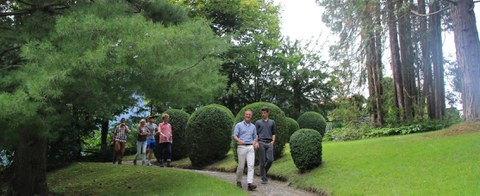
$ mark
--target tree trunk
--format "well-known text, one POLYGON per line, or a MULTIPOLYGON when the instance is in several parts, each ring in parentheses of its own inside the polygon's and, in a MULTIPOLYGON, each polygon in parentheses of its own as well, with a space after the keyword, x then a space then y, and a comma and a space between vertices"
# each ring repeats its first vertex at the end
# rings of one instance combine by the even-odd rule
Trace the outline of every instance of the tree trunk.
POLYGON ((391 59, 391 63, 393 78, 394 88, 395 104, 399 111, 400 111, 399 116, 400 120, 404 120, 404 116, 403 112, 404 110, 403 91, 403 84, 401 75, 402 75, 400 66, 401 66, 398 37, 397 24, 397 18, 394 11, 395 9, 395 0, 388 0, 386 4, 387 12, 387 21, 389 32, 389 39, 391 59))
POLYGON ((414 100, 416 96, 415 89, 413 58, 413 48, 412 43, 410 13, 410 8, 408 0, 400 0, 398 2, 399 12, 401 17, 398 17, 398 23, 399 39, 400 47, 401 69, 401 74, 403 85, 403 89, 404 111, 405 119, 409 120, 413 119, 414 115, 414 100))
POLYGON ((102 120, 101 135, 101 146, 102 150, 106 150, 107 146, 107 141, 109 126, 109 121, 108 119, 104 119, 102 120))
POLYGON ((14 173, 9 186, 7 195, 48 195, 48 187, 46 181, 46 164, 47 138, 42 135, 36 130, 29 130, 27 131, 21 131, 19 141, 16 147, 14 161, 14 173))
POLYGON ((475 15, 473 10, 474 6, 473 0, 459 0, 454 3, 452 7, 453 24, 455 45, 456 47, 456 54, 459 67, 462 73, 462 95, 463 111, 465 120, 470 121, 479 121, 480 119, 480 55, 480 43, 476 24, 475 15))
POLYGON ((376 96, 377 112, 377 117, 378 117, 377 121, 379 126, 383 128, 384 122, 384 113, 382 105, 383 105, 382 96, 383 98, 383 88, 382 83, 383 85, 382 79, 383 81, 382 62, 382 32, 381 17, 381 13, 380 4, 376 2, 375 15, 375 70, 375 89, 377 97, 376 96))
MULTIPOLYGON (((444 118, 446 112, 445 99, 445 92, 444 71, 443 58, 442 39, 441 14, 435 14, 431 16, 430 22, 432 50, 433 74, 434 75, 433 80, 432 106, 429 105, 429 109, 431 107, 433 108, 433 112, 428 111, 430 118, 436 119, 440 119, 444 118)), ((434 1, 430 6, 431 13, 435 12, 441 9, 439 1, 434 1)))
MULTIPOLYGON (((434 106, 433 98, 432 73, 430 51, 430 35, 427 22, 427 17, 422 17, 418 17, 419 21, 420 44, 422 57, 422 70, 424 78, 423 81, 423 87, 422 92, 420 97, 419 95, 419 110, 418 114, 423 116, 424 110, 425 98, 427 101, 427 109, 430 118, 432 118, 431 113, 435 109, 431 107, 434 106)), ((418 14, 426 14, 426 0, 418 0, 418 14)))

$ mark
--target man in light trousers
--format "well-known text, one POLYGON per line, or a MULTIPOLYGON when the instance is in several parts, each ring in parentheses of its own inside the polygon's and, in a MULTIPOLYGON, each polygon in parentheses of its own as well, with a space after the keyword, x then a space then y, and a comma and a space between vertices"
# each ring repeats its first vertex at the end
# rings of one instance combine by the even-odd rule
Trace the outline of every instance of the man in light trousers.
POLYGON ((257 186, 253 182, 254 173, 255 151, 254 147, 258 148, 256 128, 251 122, 252 114, 252 110, 246 110, 244 113, 244 121, 237 123, 235 127, 233 135, 233 139, 237 142, 238 165, 236 173, 236 179, 238 187, 242 188, 242 184, 241 182, 246 159, 248 169, 247 176, 248 190, 251 191, 255 190, 257 186))

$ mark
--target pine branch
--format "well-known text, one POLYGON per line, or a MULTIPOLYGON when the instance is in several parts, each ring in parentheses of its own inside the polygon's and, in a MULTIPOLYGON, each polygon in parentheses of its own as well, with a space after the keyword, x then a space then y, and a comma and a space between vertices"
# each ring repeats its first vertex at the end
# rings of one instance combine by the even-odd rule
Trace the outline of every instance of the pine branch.
POLYGON ((177 74, 178 74, 185 71, 193 68, 197 66, 209 56, 210 55, 206 55, 202 57, 198 62, 191 66, 183 69, 176 72, 174 73, 177 74))
POLYGON ((1 11, 0 16, 8 16, 23 15, 31 13, 33 11, 30 9, 24 9, 26 10, 22 10, 7 12, 2 12, 1 11))
POLYGON ((11 51, 15 50, 20 49, 20 46, 14 46, 16 47, 12 47, 5 50, 0 53, 0 57, 11 51))
POLYGON ((453 5, 457 5, 458 2, 453 0, 444 0, 446 1, 453 4, 453 5))
POLYGON ((431 16, 439 13, 443 11, 447 10, 451 8, 451 6, 447 6, 449 7, 446 7, 432 13, 425 14, 421 14, 414 10, 411 10, 411 13, 417 16, 424 17, 431 16))
POLYGON ((0 71, 7 70, 7 69, 18 68, 22 66, 19 64, 14 64, 16 65, 11 65, 0 68, 0 71))

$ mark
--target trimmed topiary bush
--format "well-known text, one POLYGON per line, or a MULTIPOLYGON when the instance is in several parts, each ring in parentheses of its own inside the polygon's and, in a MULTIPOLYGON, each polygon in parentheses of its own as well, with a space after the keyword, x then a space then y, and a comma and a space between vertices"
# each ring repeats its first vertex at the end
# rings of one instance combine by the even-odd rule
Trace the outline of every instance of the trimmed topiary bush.
POLYGON ((301 129, 305 128, 309 129, 313 129, 318 131, 321 135, 323 137, 325 133, 326 125, 326 121, 324 117, 319 113, 311 111, 310 112, 306 112, 301 115, 298 119, 297 121, 301 129))
POLYGON ((224 158, 229 150, 231 141, 231 132, 234 120, 233 115, 226 107, 218 105, 208 105, 196 110, 191 116, 187 124, 187 138, 189 149, 189 157, 194 167, 202 167, 208 165, 224 158))
POLYGON ((290 150, 293 161, 297 168, 302 172, 313 169, 317 167, 321 164, 322 160, 322 137, 319 132, 313 129, 301 129, 294 132, 290 138, 290 150))
POLYGON ((287 116, 286 121, 289 134, 288 137, 289 139, 291 135, 296 131, 300 129, 299 125, 295 119, 288 117, 287 116))
MULTIPOLYGON (((244 111, 248 109, 252 110, 253 114, 252 117, 252 123, 254 123, 261 118, 261 108, 265 107, 269 107, 269 118, 275 121, 276 129, 276 139, 274 145, 274 158, 277 159, 281 157, 285 144, 288 139, 288 131, 286 122, 286 118, 284 112, 277 106, 271 103, 263 102, 257 102, 248 105, 242 108, 238 113, 235 119, 235 123, 243 121, 244 111)), ((236 147, 236 143, 234 142, 233 148, 235 159, 237 159, 236 147)), ((233 127, 231 131, 231 136, 233 133, 233 127)))
POLYGON ((184 158, 188 156, 188 150, 186 136, 186 128, 188 120, 190 116, 191 115, 182 110, 178 109, 169 109, 164 112, 165 113, 169 114, 170 118, 169 123, 171 124, 172 128, 173 139, 172 148, 172 159, 174 160, 178 160, 184 158))

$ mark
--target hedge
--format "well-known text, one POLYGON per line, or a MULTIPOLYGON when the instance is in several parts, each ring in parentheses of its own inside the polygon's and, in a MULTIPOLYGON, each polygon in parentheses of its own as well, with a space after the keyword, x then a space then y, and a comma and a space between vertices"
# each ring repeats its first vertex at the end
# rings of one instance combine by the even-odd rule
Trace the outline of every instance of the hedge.
POLYGON ((292 158, 296 167, 302 172, 313 169, 317 167, 321 164, 322 160, 322 137, 318 131, 313 129, 300 129, 295 132, 290 138, 290 150, 292 158))

